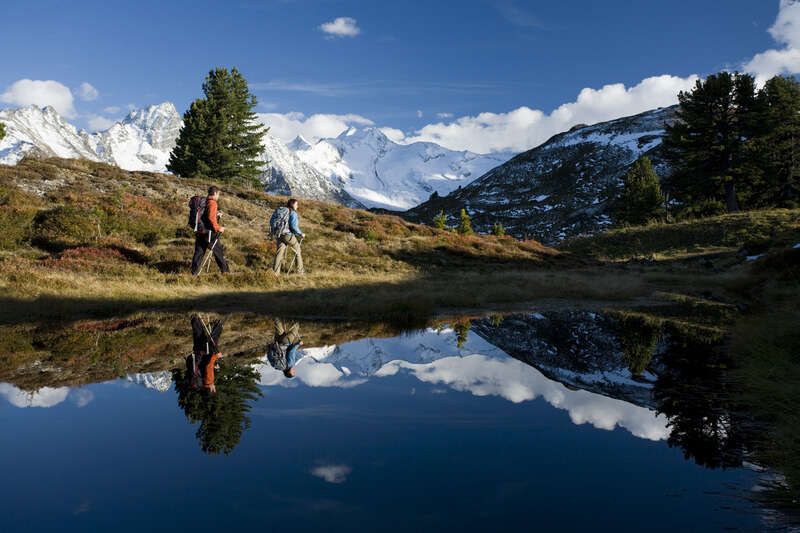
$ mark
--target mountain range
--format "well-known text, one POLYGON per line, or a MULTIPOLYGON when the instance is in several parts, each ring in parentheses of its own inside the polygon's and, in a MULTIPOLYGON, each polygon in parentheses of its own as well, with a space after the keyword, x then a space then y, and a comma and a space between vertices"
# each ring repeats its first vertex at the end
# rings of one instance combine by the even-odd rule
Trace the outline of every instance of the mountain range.
MULTIPOLYGON (((334 139, 324 139, 312 145, 300 136, 288 145, 269 133, 264 136, 263 169, 261 180, 267 192, 336 202, 352 207, 380 207, 395 210, 403 210, 414 206, 429 198, 432 193, 446 194, 463 185, 506 160, 511 154, 483 156, 464 151, 451 151, 433 143, 398 144, 390 140, 376 127, 361 130, 351 129, 334 139)), ((13 165, 27 155, 85 159, 113 164, 127 170, 164 172, 182 124, 181 116, 172 103, 166 102, 135 111, 106 130, 93 133, 79 130, 65 120, 51 107, 40 108, 35 106, 0 111, 0 120, 7 125, 7 137, 0 142, 0 163, 13 165)))
POLYGON ((468 183, 509 159, 514 154, 508 153, 481 155, 466 151, 452 151, 434 143, 420 142, 405 145, 391 141, 379 128, 350 128, 335 138, 321 140, 313 144, 300 137, 289 143, 299 158, 334 182, 341 183, 347 192, 367 207, 374 207, 392 210, 404 210, 414 207, 434 195, 445 195, 468 183))
POLYGON ((612 224, 612 206, 621 191, 623 175, 642 154, 650 157, 658 174, 664 176, 669 170, 660 151, 666 125, 675 120, 676 107, 672 106, 589 126, 577 125, 568 131, 554 136, 544 143, 515 157, 447 196, 432 198, 403 214, 409 220, 428 223, 440 212, 444 212, 451 226, 457 224, 462 207, 471 215, 473 228, 487 234, 495 223, 501 223, 508 233, 520 238, 533 238, 547 244, 554 244, 572 236, 595 233, 612 224))
MULTIPOLYGON (((572 236, 594 233, 612 224, 612 207, 621 190, 623 174, 638 157, 648 154, 660 175, 669 171, 659 149, 666 125, 675 120, 675 106, 592 125, 578 125, 519 155, 504 153, 485 155, 447 149, 434 143, 420 142, 405 145, 392 141, 378 128, 349 129, 336 137, 312 143, 299 136, 287 144, 267 132, 263 140, 264 171, 260 178, 266 192, 335 202, 352 207, 380 208, 395 211, 411 221, 429 223, 442 210, 452 226, 457 223, 462 207, 470 214, 475 230, 488 233, 495 223, 501 223, 509 234, 522 238, 534 238, 550 245, 572 236)), ((94 133, 76 129, 52 108, 29 107, 0 110, 0 120, 7 125, 7 135, 0 143, 0 164, 14 164, 27 155, 55 156, 107 162, 128 170, 164 171, 183 121, 173 104, 168 102, 135 111, 106 130, 94 133)))

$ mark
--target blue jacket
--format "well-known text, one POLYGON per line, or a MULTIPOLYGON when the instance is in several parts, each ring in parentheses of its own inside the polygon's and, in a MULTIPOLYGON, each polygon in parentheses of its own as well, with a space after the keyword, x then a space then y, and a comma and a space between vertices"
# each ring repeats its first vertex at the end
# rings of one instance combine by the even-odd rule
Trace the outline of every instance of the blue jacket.
POLYGON ((297 343, 290 344, 287 350, 286 356, 286 360, 287 368, 291 368, 294 367, 297 361, 299 342, 297 343))
POLYGON ((299 217, 296 211, 292 210, 289 216, 289 228, 291 233, 299 237, 304 235, 303 234, 298 225, 299 221, 299 217))
POLYGON ((275 342, 268 345, 266 354, 268 362, 276 369, 282 371, 294 367, 298 360, 298 349, 300 345, 300 342, 285 345, 275 342))

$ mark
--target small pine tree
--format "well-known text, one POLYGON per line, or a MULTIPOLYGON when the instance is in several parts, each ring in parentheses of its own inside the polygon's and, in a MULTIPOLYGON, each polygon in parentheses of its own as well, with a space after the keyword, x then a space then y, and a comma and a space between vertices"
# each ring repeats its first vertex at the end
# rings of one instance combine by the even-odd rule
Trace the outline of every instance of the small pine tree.
POLYGON ((458 228, 458 233, 462 235, 472 235, 473 231, 471 223, 471 219, 466 210, 467 209, 462 208, 460 214, 460 222, 458 228))
POLYGON ((492 227, 492 234, 499 237, 505 236, 506 232, 504 226, 499 222, 495 222, 492 227))
POLYGON ((6 133, 5 124, 0 122, 0 140, 2 140, 5 136, 6 133))
POLYGON ((618 223, 635 225, 642 224, 652 221, 663 221, 666 215, 665 202, 658 178, 648 157, 642 156, 632 166, 623 178, 624 188, 620 197, 616 202, 615 217, 618 223))
POLYGON ((441 230, 447 229, 446 228, 447 217, 442 209, 433 219, 434 227, 441 230))
POLYGON ((471 321, 467 320, 457 322, 452 326, 456 334, 456 340, 457 348, 462 348, 467 341, 471 325, 471 321))
POLYGON ((202 86, 204 97, 194 101, 184 115, 184 122, 167 166, 170 172, 183 177, 210 177, 224 182, 257 183, 262 165, 259 156, 263 150, 261 142, 265 131, 253 111, 257 102, 255 96, 250 93, 246 80, 237 69, 216 68, 208 73, 202 86))

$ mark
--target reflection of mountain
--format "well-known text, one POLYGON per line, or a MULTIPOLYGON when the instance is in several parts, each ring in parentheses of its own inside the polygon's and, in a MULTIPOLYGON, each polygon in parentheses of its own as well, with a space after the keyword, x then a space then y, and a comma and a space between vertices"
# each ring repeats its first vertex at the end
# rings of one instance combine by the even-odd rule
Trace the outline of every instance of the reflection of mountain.
POLYGON ((161 372, 144 373, 128 374, 125 379, 129 382, 144 386, 145 388, 156 390, 160 392, 165 392, 169 390, 172 384, 172 373, 169 371, 159 371, 161 372))
POLYGON ((569 386, 624 400, 641 406, 654 407, 652 389, 655 377, 652 373, 645 371, 635 379, 630 370, 630 363, 622 349, 620 322, 607 315, 588 311, 560 311, 508 317, 495 325, 489 318, 472 323, 472 330, 510 355, 534 367, 548 377, 569 386))
MULTIPOLYGON (((610 430, 618 426, 623 427, 636 436, 653 440, 661 440, 667 438, 666 418, 648 409, 625 401, 584 390, 573 390, 524 363, 509 357, 501 350, 477 335, 469 335, 461 347, 457 346, 457 333, 450 329, 438 331, 431 329, 390 339, 367 339, 321 349, 309 349, 304 351, 305 358, 296 365, 297 379, 309 386, 334 387, 348 387, 358 385, 373 377, 387 377, 403 372, 414 376, 421 381, 432 384, 445 385, 454 390, 468 392, 478 396, 498 396, 516 403, 541 397, 553 406, 568 411, 573 422, 577 424, 588 423, 598 428, 610 430)), ((263 385, 292 385, 293 381, 287 381, 267 364, 257 365, 263 385)))

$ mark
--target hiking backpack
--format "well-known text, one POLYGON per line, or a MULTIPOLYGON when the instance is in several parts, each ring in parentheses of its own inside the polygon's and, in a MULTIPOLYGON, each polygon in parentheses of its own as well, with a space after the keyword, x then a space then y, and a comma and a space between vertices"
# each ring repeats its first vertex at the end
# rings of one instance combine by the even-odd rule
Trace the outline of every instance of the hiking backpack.
POLYGON ((283 371, 287 368, 287 362, 286 357, 287 353, 286 347, 277 342, 270 342, 267 347, 267 359, 273 368, 283 371))
POLYGON ((283 206, 276 209, 273 213, 270 219, 270 226, 269 237, 275 241, 285 234, 290 233, 289 224, 289 218, 292 211, 287 207, 283 206))
POLYGON ((196 195, 189 200, 189 210, 188 225, 195 233, 206 233, 207 229, 202 219, 206 210, 207 202, 207 197, 196 195))

